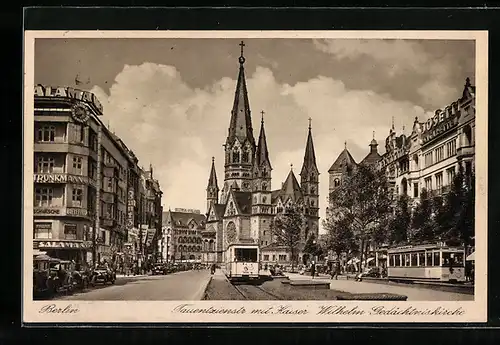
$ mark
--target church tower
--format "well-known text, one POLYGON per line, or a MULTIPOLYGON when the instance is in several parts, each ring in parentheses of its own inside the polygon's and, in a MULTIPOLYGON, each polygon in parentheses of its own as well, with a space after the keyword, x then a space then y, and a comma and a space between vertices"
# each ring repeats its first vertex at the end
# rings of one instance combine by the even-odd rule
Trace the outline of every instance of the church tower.
POLYGON ((254 156, 256 147, 253 132, 249 102, 247 92, 244 67, 245 59, 243 55, 244 42, 240 42, 241 50, 241 54, 239 58, 239 73, 236 88, 229 129, 225 145, 225 167, 224 186, 222 192, 222 203, 226 203, 230 188, 241 191, 251 191, 252 169, 252 159, 254 156))
POLYGON ((301 188, 304 200, 305 210, 308 224, 306 229, 304 239, 307 240, 309 233, 313 232, 318 239, 319 223, 319 171, 317 167, 312 135, 311 123, 311 119, 309 119, 309 123, 308 134, 302 168, 300 173, 301 181, 301 188))
POLYGON ((256 151, 253 162, 252 208, 251 227, 255 238, 259 238, 259 245, 271 244, 272 240, 270 225, 272 217, 271 182, 271 175, 272 167, 270 162, 264 126, 263 110, 262 113, 261 127, 256 151))
POLYGON ((214 161, 215 157, 212 157, 212 163, 210 175, 208 182, 208 185, 206 190, 207 194, 207 214, 209 211, 211 206, 215 204, 218 204, 218 194, 219 190, 218 186, 215 166, 214 161))

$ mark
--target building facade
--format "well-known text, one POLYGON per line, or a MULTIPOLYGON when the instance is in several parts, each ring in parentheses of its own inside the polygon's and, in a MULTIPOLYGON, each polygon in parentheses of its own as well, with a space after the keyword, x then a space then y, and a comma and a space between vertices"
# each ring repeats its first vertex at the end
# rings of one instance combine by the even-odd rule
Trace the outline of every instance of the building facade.
POLYGON ((161 261, 166 262, 176 262, 189 260, 190 261, 202 262, 203 258, 203 232, 205 228, 206 217, 202 214, 200 210, 186 209, 175 208, 174 211, 169 210, 163 213, 163 220, 162 235, 165 244, 161 253, 161 261))
MULTIPOLYGON (((312 136, 311 123, 309 123, 304 159, 300 175, 300 185, 292 168, 280 189, 273 190, 271 186, 272 178, 272 166, 270 161, 263 116, 263 111, 258 141, 254 139, 251 114, 246 84, 244 67, 245 59, 242 51, 239 60, 239 72, 227 138, 225 142, 225 166, 223 186, 219 200, 219 189, 213 160, 207 190, 207 223, 204 235, 207 245, 207 257, 222 262, 228 245, 232 243, 251 243, 258 244, 261 250, 261 261, 264 255, 272 256, 276 247, 270 226, 275 215, 283 211, 288 204, 294 202, 302 203, 307 222, 302 232, 301 246, 303 246, 309 234, 314 233, 317 237, 319 229, 319 172, 317 167, 312 136)), ((291 259, 288 255, 286 261, 291 259)))
POLYGON ((91 93, 68 87, 54 87, 35 85, 35 93, 34 159, 34 250, 46 252, 49 256, 81 262, 103 261, 118 262, 122 260, 128 239, 129 202, 128 187, 131 183, 130 172, 137 164, 137 159, 121 140, 104 125, 100 119, 103 114, 103 109, 96 96, 91 93))

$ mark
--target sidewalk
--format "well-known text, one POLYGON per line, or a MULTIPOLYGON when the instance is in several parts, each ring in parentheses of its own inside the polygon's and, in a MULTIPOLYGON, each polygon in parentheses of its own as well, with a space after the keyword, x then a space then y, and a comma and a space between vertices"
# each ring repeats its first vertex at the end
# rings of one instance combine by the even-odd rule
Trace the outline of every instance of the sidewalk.
POLYGON ((150 276, 147 274, 135 275, 129 274, 131 275, 120 274, 118 274, 117 273, 116 278, 134 278, 150 276))

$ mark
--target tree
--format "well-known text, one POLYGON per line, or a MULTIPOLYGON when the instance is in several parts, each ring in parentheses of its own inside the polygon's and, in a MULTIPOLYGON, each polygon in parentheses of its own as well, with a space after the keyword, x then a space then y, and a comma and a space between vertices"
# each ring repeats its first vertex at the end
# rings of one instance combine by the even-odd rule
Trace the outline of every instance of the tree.
POLYGON ((294 202, 290 202, 285 208, 283 212, 276 215, 272 221, 271 226, 271 230, 275 239, 277 244, 285 246, 291 255, 292 269, 293 270, 296 259, 298 253, 301 240, 301 235, 306 223, 306 219, 302 211, 303 207, 301 203, 294 202))
POLYGON ((311 234, 306 241, 306 242, 303 249, 303 253, 308 254, 311 256, 317 256, 321 255, 322 250, 321 249, 319 242, 314 233, 311 233, 311 234))
POLYGON ((411 224, 411 235, 410 240, 414 240, 420 242, 430 241, 435 239, 435 223, 433 217, 433 208, 431 196, 429 192, 424 188, 421 192, 419 202, 417 206, 414 211, 411 224))
POLYGON ((459 166, 459 170, 453 181, 450 191, 446 196, 446 221, 444 231, 445 239, 449 242, 460 243, 468 246, 472 245, 472 241, 474 236, 475 208, 475 175, 466 176, 463 171, 463 167, 459 166))
POLYGON ((411 221, 410 196, 404 194, 400 195, 396 203, 394 214, 389 215, 388 224, 388 240, 393 244, 400 244, 408 242, 408 232, 410 228, 411 221))
POLYGON ((340 217, 352 222, 352 231, 355 239, 360 246, 361 262, 368 249, 370 242, 374 240, 380 228, 380 224, 385 220, 388 213, 391 202, 388 191, 388 185, 385 173, 367 165, 360 165, 349 174, 344 177, 341 185, 332 192, 329 199, 329 209, 334 211, 340 217))
POLYGON ((326 248, 333 251, 339 259, 342 257, 342 253, 348 253, 353 250, 355 250, 356 246, 352 229, 352 222, 348 215, 347 216, 335 215, 334 213, 330 213, 327 218, 323 223, 324 228, 327 230, 327 239, 326 248))

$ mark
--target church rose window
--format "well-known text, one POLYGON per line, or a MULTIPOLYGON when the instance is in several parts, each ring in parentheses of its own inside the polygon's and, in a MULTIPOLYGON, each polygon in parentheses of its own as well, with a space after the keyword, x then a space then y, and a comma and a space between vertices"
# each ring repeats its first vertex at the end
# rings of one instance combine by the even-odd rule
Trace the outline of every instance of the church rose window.
POLYGON ((234 242, 236 239, 236 228, 234 223, 232 222, 230 222, 227 226, 226 231, 227 229, 227 242, 230 243, 234 242))

